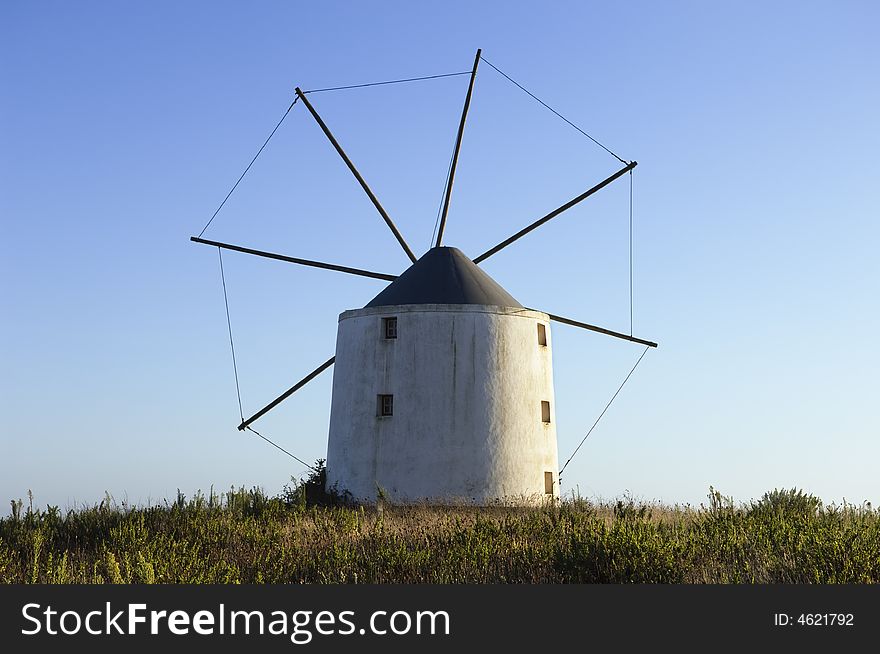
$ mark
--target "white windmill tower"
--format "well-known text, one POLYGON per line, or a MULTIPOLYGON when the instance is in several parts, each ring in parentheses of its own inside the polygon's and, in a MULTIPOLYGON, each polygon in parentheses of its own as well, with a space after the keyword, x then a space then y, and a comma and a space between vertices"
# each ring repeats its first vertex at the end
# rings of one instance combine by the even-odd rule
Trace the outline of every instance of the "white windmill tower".
POLYGON ((285 261, 379 279, 393 282, 362 308, 342 312, 339 318, 335 355, 249 419, 242 418, 239 430, 252 429, 251 424, 335 363, 327 459, 327 487, 370 503, 380 495, 395 503, 537 504, 559 496, 559 474, 554 404, 550 321, 557 321, 652 347, 657 343, 522 306, 477 264, 632 170, 638 164, 630 162, 617 172, 474 259, 442 242, 461 143, 481 51, 477 50, 448 177, 435 246, 417 259, 374 194, 300 88, 294 101, 301 100, 345 162, 413 263, 398 276, 276 254, 201 238, 211 221, 194 242, 285 261))
POLYGON ((530 503, 558 495, 558 468, 548 314, 527 310, 458 249, 451 247, 434 247, 362 309, 343 312, 339 319, 327 459, 327 484, 348 491, 359 500, 374 500, 379 487, 392 502, 505 502, 530 503))

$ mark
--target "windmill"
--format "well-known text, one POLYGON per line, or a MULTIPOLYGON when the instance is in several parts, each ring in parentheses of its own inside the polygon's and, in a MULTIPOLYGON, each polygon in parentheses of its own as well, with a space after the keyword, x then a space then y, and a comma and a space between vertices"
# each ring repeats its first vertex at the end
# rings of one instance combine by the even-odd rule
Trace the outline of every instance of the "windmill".
MULTIPOLYGON (((552 365, 550 322, 559 322, 646 346, 645 353, 655 342, 523 306, 478 266, 482 262, 631 171, 638 165, 615 156, 624 166, 616 172, 473 259, 443 241, 455 175, 478 66, 482 60, 571 125, 579 129, 483 58, 478 49, 471 71, 378 83, 385 84, 468 74, 470 78, 447 179, 436 239, 428 251, 418 258, 309 99, 298 86, 292 106, 301 101, 371 201, 412 264, 398 276, 274 253, 201 238, 223 203, 194 242, 217 247, 222 268, 222 249, 391 282, 362 308, 344 311, 339 317, 335 355, 246 420, 242 412, 239 430, 247 429, 264 438, 251 425, 335 363, 326 467, 328 489, 349 493, 356 501, 374 502, 380 495, 399 503, 419 502, 485 504, 498 503, 535 504, 560 496, 552 365)), ((256 160, 256 156, 228 194, 226 200, 256 160)), ((257 156, 281 124, 280 120, 257 156)))

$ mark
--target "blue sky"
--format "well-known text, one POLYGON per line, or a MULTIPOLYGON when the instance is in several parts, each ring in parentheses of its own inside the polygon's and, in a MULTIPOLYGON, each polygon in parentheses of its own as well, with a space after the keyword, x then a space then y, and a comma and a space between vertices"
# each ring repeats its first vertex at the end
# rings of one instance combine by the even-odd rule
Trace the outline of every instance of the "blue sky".
MULTIPOLYGON (((563 491, 607 499, 629 492, 644 499, 698 504, 711 485, 744 501, 775 487, 798 486, 831 501, 880 501, 877 334, 880 330, 878 240, 878 10, 873 3, 458 3, 56 3, 4 3, 0 17, 0 176, 2 319, 0 323, 0 497, 21 498, 32 488, 37 503, 71 506, 98 501, 105 492, 132 502, 160 501, 176 492, 259 485, 273 493, 306 470, 254 437, 240 434, 216 250, 191 243, 292 99, 294 86, 311 88, 468 70, 476 50, 626 159, 640 161, 634 177, 634 334, 658 341, 563 476, 563 491)), ((479 71, 444 242, 474 256, 619 169, 616 161, 483 65, 479 71)), ((204 237, 391 273, 405 269, 408 260, 313 121, 299 103, 204 237)), ((418 254, 428 247, 468 79, 464 77, 311 96, 315 104, 418 254)), ((337 313, 361 306, 381 290, 383 283, 229 253, 224 258, 245 413, 253 411, 333 354, 337 313)), ((624 179, 488 260, 484 268, 523 304, 623 331, 629 331, 628 185, 624 179)), ((560 463, 567 458, 640 354, 639 346, 554 324, 554 362, 560 463)), ((309 462, 325 455, 332 374, 326 373, 259 423, 258 429, 309 462)))

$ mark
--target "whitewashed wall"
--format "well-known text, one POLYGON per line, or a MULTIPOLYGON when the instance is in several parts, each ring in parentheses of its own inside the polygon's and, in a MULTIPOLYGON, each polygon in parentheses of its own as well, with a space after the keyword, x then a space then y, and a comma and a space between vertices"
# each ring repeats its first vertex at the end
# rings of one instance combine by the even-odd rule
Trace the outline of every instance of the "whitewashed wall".
POLYGON ((327 460, 328 486, 350 491, 357 500, 375 501, 380 486, 392 502, 434 502, 487 504, 498 502, 523 504, 546 502, 544 472, 553 472, 553 496, 558 496, 558 466, 549 320, 546 314, 528 310, 475 305, 400 305, 345 311, 339 320, 327 460), (394 395, 394 416, 377 417, 377 395, 394 395), (381 318, 397 316, 398 338, 385 340, 381 318), (551 423, 542 421, 541 400, 550 401, 551 423), (538 345, 538 322, 545 324, 548 346, 538 345))

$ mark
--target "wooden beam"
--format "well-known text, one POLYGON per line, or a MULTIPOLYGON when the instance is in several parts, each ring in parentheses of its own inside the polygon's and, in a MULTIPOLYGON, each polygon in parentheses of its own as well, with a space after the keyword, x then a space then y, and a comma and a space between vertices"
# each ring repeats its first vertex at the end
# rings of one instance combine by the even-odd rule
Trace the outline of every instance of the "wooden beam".
POLYGON ((617 172, 583 193, 536 221, 521 230, 515 234, 484 253, 475 258, 473 261, 478 264, 499 251, 560 214, 579 203, 585 199, 603 188, 637 166, 637 162, 633 161, 617 172))
MULTIPOLYGON (((556 315, 543 312, 547 314, 552 321, 570 325, 607 335, 654 348, 658 347, 657 343, 638 338, 618 332, 556 315)), ((531 310, 540 311, 536 309, 529 309, 531 310)))
POLYGON ((238 430, 242 431, 248 427, 249 425, 286 399, 332 365, 335 361, 335 355, 328 360, 274 400, 248 419, 243 421, 238 427, 238 430))
POLYGON ((381 280, 394 281, 398 276, 380 273, 344 266, 293 257, 244 247, 195 237, 191 237, 191 241, 198 243, 263 257, 302 265, 352 274, 381 280))
POLYGON ((441 245, 447 217, 455 174, 467 116, 472 95, 477 70, 481 55, 481 49, 478 49, 476 53, 459 127, 449 174, 449 178, 447 183, 436 243, 436 248, 441 245))
POLYGON ((295 91, 297 95, 307 108, 322 130, 364 190, 410 259, 414 263, 417 259, 392 220, 357 169, 342 148, 327 126, 303 93, 300 88, 296 86, 295 91))

